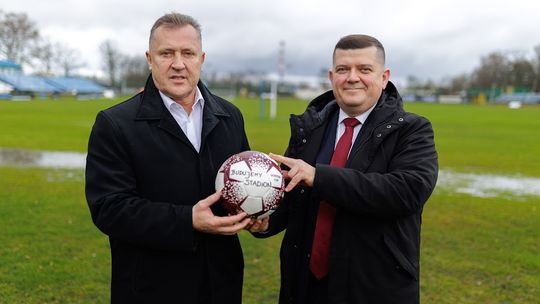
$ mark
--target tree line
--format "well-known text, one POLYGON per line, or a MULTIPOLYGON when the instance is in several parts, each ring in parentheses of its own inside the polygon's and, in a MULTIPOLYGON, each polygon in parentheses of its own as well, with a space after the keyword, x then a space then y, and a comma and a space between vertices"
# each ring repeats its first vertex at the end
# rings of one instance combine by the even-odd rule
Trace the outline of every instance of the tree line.
MULTIPOLYGON (((56 42, 49 38, 41 35, 36 24, 24 13, 5 12, 0 9, 0 58, 6 59, 19 64, 26 64, 32 67, 35 74, 42 75, 54 75, 73 76, 76 71, 86 65, 78 51, 62 43, 56 42)), ((102 69, 107 79, 107 84, 112 88, 119 90, 125 87, 138 87, 144 84, 148 73, 147 65, 143 56, 129 56, 121 53, 116 45, 111 40, 105 40, 100 45, 100 51, 102 62, 102 69)))
POLYGON ((505 90, 511 88, 519 90, 523 92, 540 92, 540 44, 533 48, 534 54, 531 59, 524 51, 495 51, 481 57, 479 65, 469 73, 448 77, 437 83, 431 80, 422 81, 414 76, 408 76, 407 81, 409 89, 415 90, 424 90, 435 91, 440 94, 454 94, 465 91, 470 88, 481 89, 490 89, 499 88, 505 90))
MULTIPOLYGON (((444 79, 438 83, 431 80, 421 81, 414 76, 409 76, 407 80, 409 89, 428 89, 441 94, 454 94, 472 88, 489 89, 514 87, 523 91, 536 92, 540 91, 540 44, 534 48, 534 55, 531 59, 524 51, 496 51, 481 57, 479 66, 469 73, 462 74, 444 79)), ((35 23, 24 13, 4 12, 0 9, 0 56, 11 61, 32 66, 36 74, 52 75, 60 71, 63 76, 71 76, 76 70, 85 66, 78 51, 58 42, 53 42, 50 38, 41 36, 35 23)), ((125 87, 138 87, 143 85, 148 74, 148 69, 144 56, 129 56, 121 53, 113 41, 107 40, 100 43, 100 50, 103 71, 107 78, 108 86, 118 90, 125 87)))
POLYGON ((0 10, 0 54, 6 59, 19 64, 27 64, 36 68, 36 73, 52 75, 54 70, 60 70, 63 75, 67 76, 71 75, 74 71, 84 65, 77 50, 71 48, 61 43, 55 42, 46 37, 42 37, 39 32, 35 23, 24 13, 5 13, 0 10))

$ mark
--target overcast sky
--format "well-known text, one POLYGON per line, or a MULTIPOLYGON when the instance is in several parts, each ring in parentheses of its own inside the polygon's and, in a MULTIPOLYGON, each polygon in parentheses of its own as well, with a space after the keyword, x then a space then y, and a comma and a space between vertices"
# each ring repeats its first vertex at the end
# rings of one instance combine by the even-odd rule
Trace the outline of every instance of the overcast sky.
POLYGON ((288 74, 315 75, 331 66, 331 54, 336 41, 344 35, 355 33, 369 34, 379 39, 386 48, 388 65, 394 79, 405 79, 409 74, 424 79, 439 80, 444 77, 471 72, 479 63, 482 56, 494 51, 520 52, 532 57, 534 46, 540 45, 540 1, 534 0, 491 1, 469 0, 366 1, 362 0, 212 0, 154 0, 150 1, 116 0, 0 0, 0 8, 5 12, 25 12, 37 25, 42 35, 78 50, 86 64, 85 73, 99 73, 101 66, 99 44, 106 39, 113 40, 124 54, 144 56, 147 46, 149 30, 155 20, 166 12, 175 11, 191 15, 201 22, 203 33, 203 48, 207 54, 204 70, 221 72, 246 70, 263 71, 276 71, 279 40, 285 41, 285 58, 288 74))

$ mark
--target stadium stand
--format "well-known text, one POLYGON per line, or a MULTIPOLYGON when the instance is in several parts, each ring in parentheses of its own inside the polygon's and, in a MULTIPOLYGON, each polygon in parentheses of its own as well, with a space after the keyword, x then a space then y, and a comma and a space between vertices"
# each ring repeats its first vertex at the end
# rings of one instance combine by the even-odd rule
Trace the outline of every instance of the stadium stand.
POLYGON ((0 60, 0 99, 4 99, 23 100, 35 97, 48 97, 62 95, 75 95, 80 99, 89 99, 103 96, 106 88, 90 80, 78 77, 33 76, 24 74, 21 65, 8 60, 0 60))
POLYGON ((0 60, 0 72, 6 74, 16 73, 20 73, 22 70, 22 66, 14 62, 7 60, 0 60))
POLYGON ((49 97, 63 95, 69 95, 76 96, 80 99, 87 99, 103 97, 106 88, 90 80, 77 77, 55 77, 23 75, 20 65, 7 61, 0 60, 0 99, 14 99, 23 100, 38 97, 49 97))
POLYGON ((102 95, 105 89, 105 88, 91 81, 82 78, 72 77, 44 77, 45 81, 58 88, 63 92, 70 93, 73 95, 102 95))
POLYGON ((58 94, 62 92, 61 89, 45 81, 44 77, 36 76, 32 76, 20 74, 5 74, 1 73, 0 76, 0 81, 10 86, 14 90, 10 93, 13 95, 31 95, 29 96, 58 94))

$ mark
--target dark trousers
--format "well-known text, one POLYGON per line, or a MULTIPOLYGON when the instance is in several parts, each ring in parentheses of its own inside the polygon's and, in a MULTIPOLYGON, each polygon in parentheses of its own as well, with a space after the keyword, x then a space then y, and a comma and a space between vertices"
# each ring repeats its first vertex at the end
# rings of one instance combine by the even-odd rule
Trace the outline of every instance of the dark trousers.
POLYGON ((328 280, 327 276, 321 279, 322 280, 317 280, 310 271, 309 275, 309 279, 306 298, 305 304, 328 304, 328 280))

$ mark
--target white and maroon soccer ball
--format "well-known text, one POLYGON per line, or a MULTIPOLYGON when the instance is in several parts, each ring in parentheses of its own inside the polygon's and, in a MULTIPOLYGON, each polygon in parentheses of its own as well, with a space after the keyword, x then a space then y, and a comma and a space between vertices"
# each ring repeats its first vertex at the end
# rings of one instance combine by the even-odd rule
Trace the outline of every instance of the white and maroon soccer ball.
POLYGON ((260 219, 269 216, 279 205, 283 197, 284 193, 285 182, 278 164, 267 155, 263 153, 255 151, 244 151, 228 158, 221 166, 217 174, 215 184, 217 190, 222 189, 221 202, 226 210, 233 214, 236 214, 243 211, 249 215, 260 219))

